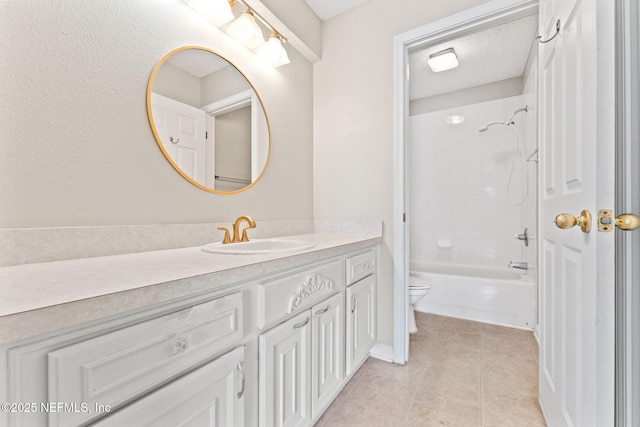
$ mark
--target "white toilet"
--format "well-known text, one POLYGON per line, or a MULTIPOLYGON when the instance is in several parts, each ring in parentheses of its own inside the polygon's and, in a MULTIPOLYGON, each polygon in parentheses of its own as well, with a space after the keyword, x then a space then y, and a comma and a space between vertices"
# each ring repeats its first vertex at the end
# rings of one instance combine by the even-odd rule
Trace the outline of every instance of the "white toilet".
POLYGON ((414 309, 416 303, 419 301, 430 291, 431 287, 430 283, 426 279, 416 276, 410 272, 409 281, 409 293, 411 308, 411 312, 409 316, 409 332, 413 333, 417 332, 417 325, 416 325, 414 309))

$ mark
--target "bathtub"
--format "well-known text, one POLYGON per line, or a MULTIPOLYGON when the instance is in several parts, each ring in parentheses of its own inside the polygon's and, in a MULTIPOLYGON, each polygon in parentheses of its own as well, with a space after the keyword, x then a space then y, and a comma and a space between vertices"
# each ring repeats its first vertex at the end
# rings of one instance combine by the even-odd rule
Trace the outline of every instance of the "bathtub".
POLYGON ((415 305, 417 311, 530 330, 535 328, 537 317, 537 297, 535 284, 525 271, 517 270, 450 265, 417 263, 411 262, 410 267, 410 275, 423 278, 431 282, 431 291, 415 305))

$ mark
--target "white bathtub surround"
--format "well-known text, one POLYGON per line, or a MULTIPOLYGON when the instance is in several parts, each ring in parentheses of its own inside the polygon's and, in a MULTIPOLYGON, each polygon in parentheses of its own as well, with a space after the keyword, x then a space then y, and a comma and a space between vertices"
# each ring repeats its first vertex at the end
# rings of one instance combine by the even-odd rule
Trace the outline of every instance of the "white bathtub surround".
POLYGON ((382 239, 382 223, 368 222, 369 226, 354 224, 353 233, 330 233, 331 229, 325 224, 327 232, 296 235, 295 239, 311 241, 314 245, 312 249, 294 255, 218 255, 202 252, 200 246, 193 247, 20 265, 0 268, 0 343, 38 334, 75 324, 220 287, 284 269, 291 268, 379 243, 382 239))
MULTIPOLYGON (((514 206, 511 201, 524 193, 521 162, 516 159, 510 191, 506 191, 513 151, 518 139, 516 133, 508 126, 494 126, 482 133, 477 131, 488 122, 505 120, 516 110, 525 106, 529 99, 522 95, 409 117, 409 139, 408 137, 410 193, 410 261, 466 265, 480 265, 504 268, 511 261, 525 261, 524 243, 514 239, 514 235, 521 233, 525 227, 534 230, 533 219, 523 214, 524 206, 514 206), (465 115, 465 122, 450 125, 446 119, 453 113, 465 115)), ((528 116, 536 113, 519 113, 515 118, 516 126, 525 140, 529 137, 528 127, 532 126, 528 116)), ((535 191, 529 191, 529 198, 535 202, 535 191)), ((535 171, 528 181, 535 182, 535 171)), ((525 147, 525 157, 530 153, 525 147)))
POLYGON ((411 263, 410 274, 428 281, 431 285, 431 290, 428 296, 417 303, 414 309, 418 311, 529 330, 533 330, 537 320, 536 287, 535 283, 525 271, 491 268, 469 267, 460 265, 411 263))

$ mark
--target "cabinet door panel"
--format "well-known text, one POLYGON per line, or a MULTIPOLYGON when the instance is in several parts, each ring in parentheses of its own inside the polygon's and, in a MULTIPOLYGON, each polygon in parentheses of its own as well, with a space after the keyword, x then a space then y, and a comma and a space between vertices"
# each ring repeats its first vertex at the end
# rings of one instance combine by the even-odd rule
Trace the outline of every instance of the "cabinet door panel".
POLYGON ((310 379, 311 365, 311 314, 308 310, 261 335, 259 339, 260 363, 259 375, 260 389, 259 405, 260 409, 260 426, 305 426, 310 424, 311 418, 310 379))
POLYGON ((244 401, 240 369, 244 356, 244 347, 240 347, 160 389, 92 425, 98 427, 123 426, 151 427, 178 426, 242 426, 244 401))
POLYGON ((314 418, 327 407, 341 388, 344 378, 344 293, 342 292, 311 308, 312 310, 312 414, 314 418))
POLYGON ((376 309, 375 290, 376 276, 370 276, 347 288, 346 293, 346 374, 350 376, 367 357, 376 340, 376 309))
MULTIPOLYGON (((155 386, 201 362, 239 341, 243 336, 242 319, 242 293, 238 292, 154 319, 131 326, 48 353, 49 400, 55 402, 85 402, 92 406, 97 404, 115 406, 136 397, 155 386)), ((53 427, 71 426, 92 420, 93 412, 53 412, 49 414, 49 424, 53 427)))

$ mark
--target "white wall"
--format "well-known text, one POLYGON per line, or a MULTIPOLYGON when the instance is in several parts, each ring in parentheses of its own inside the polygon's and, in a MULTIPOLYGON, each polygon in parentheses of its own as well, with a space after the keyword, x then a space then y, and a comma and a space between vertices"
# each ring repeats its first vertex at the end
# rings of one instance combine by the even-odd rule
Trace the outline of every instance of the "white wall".
MULTIPOLYGON (((518 150, 511 185, 507 190, 514 150, 518 142, 513 127, 493 126, 481 134, 478 130, 488 122, 506 120, 516 110, 526 105, 525 97, 520 95, 512 97, 414 116, 409 119, 408 143, 410 243, 410 262, 438 263, 506 268, 510 261, 525 261, 525 244, 513 236, 522 232, 526 226, 530 229, 536 224, 526 222, 525 209, 532 209, 529 203, 514 205, 522 200, 525 193, 521 158, 518 150), (463 116, 464 122, 457 124, 447 124, 447 118, 452 115, 463 116), (450 241, 452 247, 438 247, 438 239, 447 246, 450 241)), ((527 113, 519 113, 515 118, 516 126, 523 137, 527 134, 527 113)), ((535 200, 535 192, 530 192, 526 200, 535 200)), ((531 176, 528 181, 535 183, 537 177, 531 176)))
POLYGON ((410 108, 409 116, 423 114, 461 106, 483 102, 491 100, 505 98, 522 94, 524 82, 522 76, 470 88, 410 101, 409 110, 410 108))
MULTIPOLYGON (((523 91, 523 95, 525 102, 529 107, 529 113, 525 116, 526 124, 525 139, 527 144, 525 150, 526 157, 530 157, 535 150, 539 148, 538 139, 538 46, 533 44, 525 69, 524 77, 525 83, 523 91)), ((537 222, 538 202, 537 198, 538 190, 538 162, 534 160, 539 157, 535 156, 527 162, 528 174, 536 179, 530 179, 529 184, 529 192, 530 196, 523 207, 523 223, 529 228, 529 233, 532 238, 529 246, 525 249, 524 260, 528 263, 529 267, 528 273, 532 280, 537 283, 537 266, 538 248, 537 233, 538 229, 537 222)))
POLYGON ((371 0, 324 23, 322 43, 322 59, 314 65, 314 217, 320 219, 380 219, 384 220, 385 242, 380 252, 381 260, 378 291, 379 311, 379 340, 384 344, 393 344, 393 171, 393 36, 480 4, 483 0, 462 0, 454 2, 428 2, 420 0, 409 0, 400 4, 393 0, 371 0))
POLYGON ((0 1, 0 75, 0 228, 48 227, 94 225, 187 223, 226 221, 243 214, 253 215, 256 221, 278 219, 312 219, 312 201, 312 65, 288 45, 291 64, 275 69, 265 66, 226 35, 205 21, 179 0, 124 0, 102 1, 63 0, 0 1), (174 171, 155 144, 147 119, 145 97, 149 75, 157 61, 170 50, 183 45, 200 45, 218 52, 238 65, 253 83, 264 102, 271 128, 272 144, 270 161, 265 174, 254 187, 238 195, 217 195, 206 192, 190 184, 174 171))

